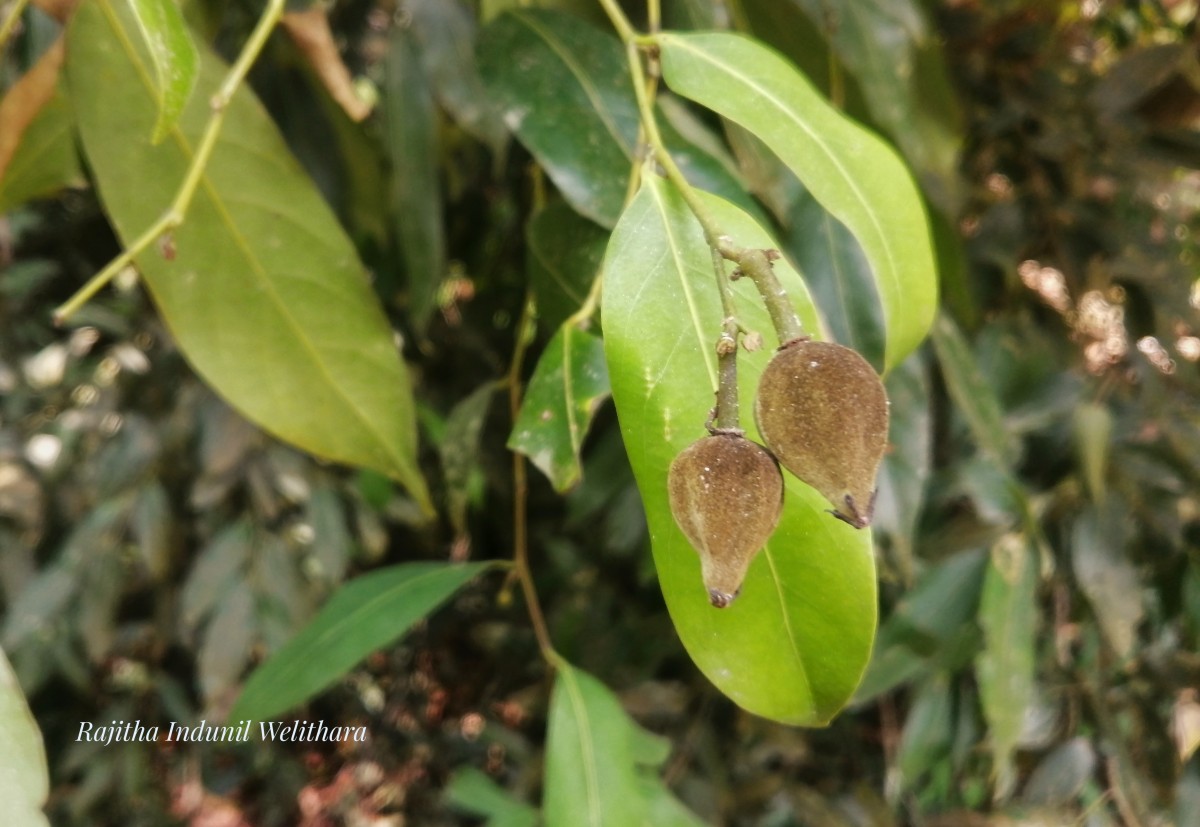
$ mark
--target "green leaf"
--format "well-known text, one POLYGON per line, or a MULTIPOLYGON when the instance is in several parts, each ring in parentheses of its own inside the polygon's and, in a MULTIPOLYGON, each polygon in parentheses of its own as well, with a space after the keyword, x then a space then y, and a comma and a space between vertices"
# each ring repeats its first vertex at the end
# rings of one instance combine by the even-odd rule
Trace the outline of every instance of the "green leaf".
POLYGON ((672 90, 710 108, 756 134, 797 175, 816 199, 858 239, 871 265, 887 322, 886 367, 894 367, 921 342, 932 322, 936 306, 936 273, 928 223, 918 191, 902 161, 886 143, 833 108, 792 65, 768 48, 748 38, 728 33, 681 34, 669 33, 658 36, 664 77, 672 90))
POLYGON ((950 754, 954 733, 953 722, 954 712, 951 693, 944 677, 938 677, 924 685, 915 693, 911 707, 906 718, 897 752, 896 763, 900 776, 899 785, 901 790, 910 790, 922 776, 950 754))
POLYGON ((1073 434, 1077 453, 1091 501, 1102 506, 1107 496, 1106 482, 1112 443, 1113 417, 1107 406, 1097 403, 1087 403, 1076 406, 1073 417, 1073 434))
POLYGON ((1036 629, 1038 617, 1036 594, 1038 565, 1034 550, 1024 537, 1014 534, 1001 539, 992 550, 991 563, 986 574, 979 609, 979 622, 985 634, 985 647, 977 659, 976 670, 982 708, 989 725, 996 799, 1001 800, 1011 794, 1016 782, 1016 770, 1013 759, 1028 708, 1034 700, 1036 629))
MULTIPOLYGON (((660 585, 682 643, 704 674, 725 694, 754 714, 790 723, 822 724, 842 707, 858 683, 870 653, 876 617, 874 564, 869 531, 859 532, 829 516, 821 495, 789 476, 780 526, 748 572, 740 597, 725 611, 710 607, 701 581, 699 558, 676 525, 669 508, 666 482, 669 465, 678 453, 705 433, 704 424, 716 387, 715 343, 723 320, 710 255, 699 226, 674 189, 661 179, 648 175, 614 232, 606 257, 603 308, 605 349, 622 433, 644 503, 660 585)), ((734 206, 703 192, 700 196, 716 220, 745 247, 778 247, 765 231, 734 206)), ((739 319, 752 330, 770 330, 770 321, 752 285, 743 280, 734 283, 739 319)), ((799 275, 782 260, 775 269, 808 330, 816 330, 816 313, 799 275)), ((770 351, 739 355, 739 382, 744 407, 748 407, 770 351)))
POLYGON ((582 444, 597 408, 610 393, 609 381, 603 345, 599 337, 566 323, 552 338, 539 360, 525 393, 519 414, 507 444, 508 449, 524 454, 545 474, 560 493, 570 489, 581 477, 580 455, 582 444))
POLYGON ((54 94, 22 134, 20 142, 6 167, 0 171, 0 215, 32 199, 50 195, 65 187, 81 185, 84 180, 75 143, 74 124, 70 103, 60 84, 54 94))
POLYGON ((568 317, 582 306, 600 269, 609 233, 591 221, 584 218, 561 202, 555 202, 538 211, 529 221, 526 232, 529 255, 527 259, 530 281, 536 296, 539 326, 555 332, 568 317))
POLYGON ((42 811, 49 789, 47 762, 42 736, 4 651, 0 650, 0 742, 4 747, 0 752, 0 800, 4 801, 5 823, 11 827, 46 827, 49 823, 42 811))
POLYGON ((791 0, 803 8, 813 22, 827 29, 829 43, 855 78, 873 118, 891 134, 945 207, 952 208, 958 198, 950 190, 957 185, 957 163, 961 140, 961 118, 938 43, 931 34, 923 12, 916 0, 791 0))
POLYGON ((315 618, 251 675, 229 716, 229 720, 268 719, 296 706, 332 684, 368 654, 391 643, 436 608, 473 577, 492 566, 489 562, 460 565, 433 563, 411 563, 394 566, 356 578, 336 591, 315 618))
POLYGON ((508 140, 508 132, 484 86, 475 62, 474 49, 476 34, 475 21, 470 11, 458 0, 410 0, 404 7, 411 18, 425 76, 429 78, 439 102, 450 114, 462 129, 485 144, 497 155, 503 152, 508 140))
POLYGON ((801 192, 787 212, 788 230, 785 243, 811 288, 834 340, 853 348, 861 354, 878 370, 883 366, 885 347, 885 325, 870 265, 857 241, 845 226, 827 211, 807 192, 801 192))
POLYGON ((129 0, 129 4, 142 35, 142 41, 151 56, 155 71, 158 114, 150 141, 156 145, 166 137, 179 120, 196 84, 199 71, 199 55, 188 31, 181 12, 174 0, 129 0))
POLYGON ((417 330, 424 331, 431 312, 436 308, 438 292, 446 269, 445 241, 442 218, 442 201, 438 179, 439 155, 436 115, 431 94, 413 43, 413 33, 404 27, 396 27, 392 34, 386 74, 386 114, 392 163, 392 209, 407 281, 409 314, 417 330))
POLYGON ((1111 507, 1100 510, 1090 506, 1076 520, 1071 533, 1071 564, 1078 584, 1090 604, 1101 631, 1119 659, 1124 660, 1132 654, 1137 638, 1137 629, 1144 617, 1142 589, 1137 570, 1126 555, 1125 550, 1130 532, 1123 516, 1124 508, 1111 507))
MULTIPOLYGON (((608 229, 614 225, 624 203, 629 175, 634 164, 639 118, 625 51, 618 39, 570 14, 548 10, 528 9, 503 13, 483 31, 479 47, 479 64, 484 83, 497 101, 507 125, 536 158, 574 210, 608 229)), ((754 209, 753 201, 720 161, 685 140, 660 117, 667 146, 690 182, 754 209)))
POLYGON ((977 443, 986 457, 1006 472, 1011 469, 1016 457, 1016 447, 1005 426, 1000 403, 987 377, 983 374, 959 328, 949 316, 943 313, 939 315, 932 331, 932 340, 950 396, 965 419, 977 443))
POLYGON ((487 827, 535 827, 538 816, 537 810, 525 802, 519 801, 484 773, 472 767, 468 767, 455 773, 445 790, 446 799, 452 806, 487 818, 487 827))
MULTIPOLYGON (((245 88, 232 99, 225 125, 184 224, 173 233, 174 259, 152 248, 136 260, 166 325, 197 372, 249 420, 316 455, 381 471, 406 486, 428 514, 433 510, 417 465, 415 416, 407 372, 394 347, 393 336, 351 243, 309 179, 302 173, 263 108, 245 88)), ((147 140, 158 111, 147 55, 138 48, 122 5, 103 0, 81 4, 68 31, 68 76, 79 129, 107 214, 126 244, 149 227, 172 201, 211 113, 205 95, 194 95, 169 139, 154 147, 147 140)), ((218 60, 206 52, 201 57, 201 86, 214 89, 225 72, 218 60)))
POLYGON ((640 793, 630 741, 633 725, 618 700, 604 685, 588 674, 560 660, 549 709, 546 755, 544 810, 546 827, 624 827, 641 824, 645 814, 645 802, 640 793))
POLYGON ((446 488, 447 514, 458 537, 467 538, 467 512, 472 472, 479 468, 480 438, 492 397, 498 386, 493 382, 488 382, 455 405, 447 417, 445 431, 441 439, 439 446, 446 488))

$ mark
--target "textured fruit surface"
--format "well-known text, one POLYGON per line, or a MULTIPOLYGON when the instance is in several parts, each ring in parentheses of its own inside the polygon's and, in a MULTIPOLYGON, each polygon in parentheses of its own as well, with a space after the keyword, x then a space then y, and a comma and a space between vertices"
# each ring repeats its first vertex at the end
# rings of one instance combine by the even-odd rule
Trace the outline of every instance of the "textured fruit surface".
POLYGON ((881 380, 870 365, 855 350, 833 343, 802 340, 788 344, 776 353, 761 376, 755 403, 755 417, 763 440, 784 468, 822 494, 834 507, 834 514, 858 529, 868 526, 872 520, 876 476, 888 439, 888 400, 881 380))
POLYGON ((774 458, 759 445, 739 435, 715 434, 695 442, 676 457, 669 470, 668 485, 671 509, 677 523, 701 558, 702 577, 713 606, 724 608, 737 596, 750 563, 769 538, 779 519, 783 494, 782 475, 774 458))

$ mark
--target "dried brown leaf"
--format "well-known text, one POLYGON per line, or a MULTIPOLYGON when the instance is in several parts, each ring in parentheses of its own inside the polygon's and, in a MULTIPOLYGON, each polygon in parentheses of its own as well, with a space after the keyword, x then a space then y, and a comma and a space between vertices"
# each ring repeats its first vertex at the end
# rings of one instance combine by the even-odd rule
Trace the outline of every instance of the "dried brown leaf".
POLYGON ((371 113, 371 106, 357 95, 350 72, 342 60, 334 41, 325 10, 317 6, 303 11, 285 13, 280 22, 317 74, 331 96, 354 122, 361 122, 371 113))
POLYGON ((64 56, 64 40, 60 37, 45 52, 33 67, 13 85, 0 103, 0 180, 4 174, 17 150, 25 132, 40 112, 53 98, 64 56))

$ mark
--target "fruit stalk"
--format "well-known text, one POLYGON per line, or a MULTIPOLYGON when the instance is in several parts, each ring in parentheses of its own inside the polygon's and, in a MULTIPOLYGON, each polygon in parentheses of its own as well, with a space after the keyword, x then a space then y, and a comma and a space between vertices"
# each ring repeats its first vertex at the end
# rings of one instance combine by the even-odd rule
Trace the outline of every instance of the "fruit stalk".
POLYGON ((740 275, 750 278, 755 285, 767 309, 781 346, 804 337, 803 327, 785 290, 773 271, 772 262, 780 257, 778 251, 740 248, 728 236, 722 236, 718 242, 718 251, 722 257, 737 264, 740 275))

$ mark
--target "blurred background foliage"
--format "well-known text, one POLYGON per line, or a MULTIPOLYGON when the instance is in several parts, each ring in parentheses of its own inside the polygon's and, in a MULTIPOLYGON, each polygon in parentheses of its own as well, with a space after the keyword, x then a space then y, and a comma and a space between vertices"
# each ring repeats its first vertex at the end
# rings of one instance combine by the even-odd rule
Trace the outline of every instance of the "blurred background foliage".
MULTIPOLYGON (((637 721, 672 740, 666 782, 711 824, 834 827, 912 825, 1200 825, 1200 323, 1196 208, 1200 202, 1200 72, 1195 2, 675 0, 665 3, 665 26, 742 28, 791 56, 836 102, 895 141, 921 181, 936 226, 944 307, 930 345, 888 378, 895 420, 876 527, 883 600, 877 650, 854 706, 823 731, 783 728, 742 713, 705 683, 676 642, 656 585, 641 508, 611 408, 601 409, 585 448, 583 480, 564 496, 531 474, 529 535, 555 646, 574 664, 604 678, 637 721)), ((534 352, 587 291, 556 276, 596 268, 607 232, 568 211, 492 111, 472 64, 477 29, 513 2, 348 0, 329 11, 343 60, 381 96, 376 115, 357 126, 331 100, 291 39, 276 34, 251 78, 292 147, 354 237, 404 342, 419 398, 424 470, 445 506, 441 523, 421 525, 415 505, 382 477, 325 466, 267 437, 232 412, 191 374, 133 279, 89 303, 68 332, 52 328, 49 311, 116 253, 115 239, 71 152, 56 183, 76 185, 31 203, 5 202, 0 228, 0 563, 3 644, 46 738, 55 825, 472 824, 491 811, 497 823, 530 823, 514 799, 538 801, 548 684, 522 605, 500 574, 483 577, 394 648, 376 654, 304 711, 307 718, 369 727, 368 745, 87 744, 74 741, 81 721, 141 720, 144 725, 222 717, 250 666, 291 636, 339 582, 384 561, 509 557, 513 515, 509 411, 500 397, 529 289, 544 308, 534 352)), ((774 217, 783 246, 803 266, 836 337, 878 355, 878 310, 853 287, 858 251, 837 225, 812 245, 813 203, 745 133, 724 129, 739 174, 774 217)), ((192 0, 184 9, 200 37, 236 52, 258 11, 243 0, 192 0)), ((34 10, 0 70, 9 86, 57 36, 56 23, 34 10)), ((590 1, 542 2, 606 26, 590 1)))

